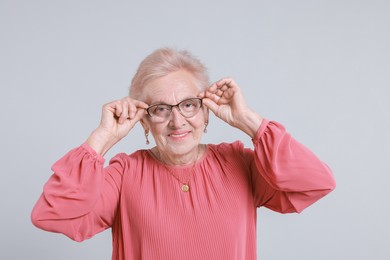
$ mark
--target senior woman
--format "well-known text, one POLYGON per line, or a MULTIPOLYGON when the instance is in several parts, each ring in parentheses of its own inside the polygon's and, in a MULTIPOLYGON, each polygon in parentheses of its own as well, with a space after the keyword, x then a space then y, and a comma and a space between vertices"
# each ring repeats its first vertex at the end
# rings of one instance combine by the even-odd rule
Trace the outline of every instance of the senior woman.
POLYGON ((133 79, 128 97, 104 105, 100 124, 82 145, 72 150, 53 165, 54 174, 50 178, 32 212, 32 221, 38 227, 48 231, 59 232, 77 241, 85 240, 108 228, 112 228, 113 244, 112 259, 225 259, 256 259, 256 209, 263 206, 281 213, 300 212, 335 188, 335 182, 328 167, 310 151, 290 136, 282 125, 263 118, 247 106, 240 88, 232 78, 224 78, 209 85, 205 67, 188 52, 160 48, 144 59, 133 79), (201 144, 201 138, 209 122, 209 110, 222 120, 247 134, 253 142, 254 149, 245 148, 242 142, 215 144, 201 144), (103 155, 130 132, 138 122, 143 126, 147 144, 151 133, 157 145, 153 148, 136 151, 130 155, 122 153, 115 156, 105 168, 103 155))

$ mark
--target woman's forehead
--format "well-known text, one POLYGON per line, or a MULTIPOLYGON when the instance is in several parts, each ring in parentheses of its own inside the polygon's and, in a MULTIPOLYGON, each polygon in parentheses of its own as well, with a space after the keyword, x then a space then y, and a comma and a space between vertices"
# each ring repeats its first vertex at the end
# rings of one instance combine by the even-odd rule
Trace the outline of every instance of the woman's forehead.
POLYGON ((158 102, 170 104, 175 104, 187 98, 196 97, 200 92, 196 84, 196 81, 192 74, 184 71, 175 72, 163 77, 154 80, 145 85, 144 89, 147 102, 152 103, 158 103, 158 102))
POLYGON ((199 93, 198 91, 184 92, 180 91, 180 92, 171 91, 169 92, 161 93, 157 93, 157 92, 147 97, 147 101, 150 105, 155 104, 167 104, 174 105, 179 103, 184 100, 197 97, 199 93))

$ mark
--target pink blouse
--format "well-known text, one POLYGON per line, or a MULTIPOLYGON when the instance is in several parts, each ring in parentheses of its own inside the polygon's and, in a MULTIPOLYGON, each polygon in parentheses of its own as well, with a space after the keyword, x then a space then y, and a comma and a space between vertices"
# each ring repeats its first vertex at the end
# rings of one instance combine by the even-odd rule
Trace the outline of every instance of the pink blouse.
POLYGON ((263 206, 282 213, 300 212, 335 188, 335 182, 330 169, 310 151, 291 137, 280 124, 264 120, 253 140, 254 150, 246 148, 238 141, 230 144, 208 145, 206 154, 193 166, 166 166, 152 156, 148 150, 137 151, 130 155, 118 154, 110 162, 109 166, 103 167, 104 159, 85 143, 71 151, 53 165, 54 173, 45 185, 43 193, 32 211, 32 222, 38 227, 48 231, 62 233, 78 242, 87 239, 108 228, 112 228, 113 244, 112 259, 138 260, 143 259, 228 259, 256 260, 256 208, 263 206), (183 181, 190 176, 190 192, 183 192, 178 177, 183 181))

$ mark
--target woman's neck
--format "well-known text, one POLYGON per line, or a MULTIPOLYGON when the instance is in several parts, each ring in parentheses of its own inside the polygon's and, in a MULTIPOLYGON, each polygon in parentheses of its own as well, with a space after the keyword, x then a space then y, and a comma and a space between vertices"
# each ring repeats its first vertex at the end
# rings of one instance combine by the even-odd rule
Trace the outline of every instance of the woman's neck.
POLYGON ((158 160, 165 164, 170 165, 183 166, 188 165, 195 164, 197 160, 201 157, 201 155, 203 152, 203 145, 198 145, 198 146, 188 153, 180 156, 175 155, 171 155, 171 156, 165 153, 161 153, 158 148, 159 147, 155 147, 151 149, 152 152, 158 160))

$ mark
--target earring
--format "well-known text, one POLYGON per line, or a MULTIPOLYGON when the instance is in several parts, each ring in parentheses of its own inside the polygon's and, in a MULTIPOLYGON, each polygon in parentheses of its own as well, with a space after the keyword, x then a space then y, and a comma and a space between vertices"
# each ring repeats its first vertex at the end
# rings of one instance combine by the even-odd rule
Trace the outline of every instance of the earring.
POLYGON ((148 137, 149 133, 146 129, 145 131, 146 145, 149 145, 150 143, 148 137))
POLYGON ((203 132, 206 133, 207 133, 207 130, 208 122, 205 122, 204 127, 204 128, 203 132))

